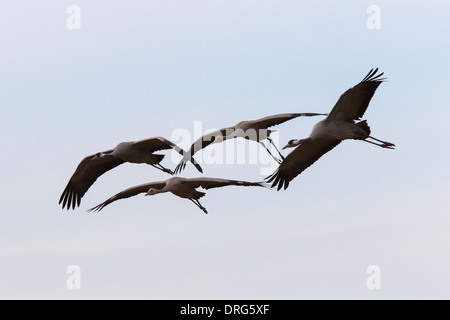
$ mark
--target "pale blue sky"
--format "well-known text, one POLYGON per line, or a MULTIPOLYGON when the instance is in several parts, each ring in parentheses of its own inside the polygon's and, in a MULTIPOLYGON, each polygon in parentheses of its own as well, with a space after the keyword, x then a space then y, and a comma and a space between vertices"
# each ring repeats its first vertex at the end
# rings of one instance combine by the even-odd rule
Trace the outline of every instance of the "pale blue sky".
MULTIPOLYGON (((263 299, 342 298, 347 299, 450 298, 449 144, 448 125, 450 26, 448 19, 450 3, 439 1, 307 1, 140 1, 4 1, 0 2, 0 92, 2 156, 0 170, 0 298, 78 299, 83 298, 215 299, 263 299), (284 112, 329 112, 341 93, 361 80, 372 67, 379 67, 388 79, 378 89, 366 113, 373 135, 397 144, 395 152, 352 140, 343 143, 294 180, 287 191, 229 187, 209 190, 201 203, 211 212, 207 216, 188 201, 168 194, 122 200, 107 207, 100 213, 89 214, 84 211, 131 185, 169 178, 165 174, 144 165, 124 165, 104 175, 93 185, 75 212, 62 211, 56 202, 70 177, 83 156, 114 147, 119 142, 161 135, 170 139, 176 129, 194 130, 194 121, 202 121, 204 130, 232 125, 238 122, 284 112), (377 264, 381 269, 381 290, 366 289, 366 267, 377 264), (81 270, 81 290, 66 289, 66 267, 77 264, 81 270), (67 7, 74 4, 81 8, 81 30, 66 29, 67 7), (381 9, 381 30, 367 29, 367 6, 376 4, 381 9)), ((264 178, 258 165, 203 165, 204 175, 258 181, 264 178)), ((277 127, 282 146, 290 139, 306 137, 317 119, 296 119, 277 127)), ((183 176, 199 176, 192 166, 188 166, 183 176)), ((169 155, 162 164, 175 168, 169 155)))

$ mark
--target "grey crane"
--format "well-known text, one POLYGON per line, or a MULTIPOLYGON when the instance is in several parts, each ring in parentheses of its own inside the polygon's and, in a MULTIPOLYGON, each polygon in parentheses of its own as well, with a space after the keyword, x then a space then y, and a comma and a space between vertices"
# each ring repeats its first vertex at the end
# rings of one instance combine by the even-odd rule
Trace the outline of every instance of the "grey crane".
POLYGON ((219 143, 224 141, 224 140, 236 138, 244 138, 248 140, 256 141, 262 145, 274 160, 280 163, 281 161, 274 156, 262 141, 265 140, 272 144, 279 154, 282 159, 284 159, 280 152, 269 135, 274 131, 268 128, 298 117, 326 115, 327 114, 313 113, 285 113, 265 117, 257 120, 242 121, 231 127, 223 128, 202 136, 193 143, 183 158, 174 170, 176 174, 180 172, 185 168, 187 160, 189 160, 188 155, 193 155, 200 150, 214 143, 219 143))
POLYGON ((370 128, 366 120, 357 122, 364 114, 374 93, 378 87, 386 78, 380 78, 384 73, 377 74, 378 68, 371 70, 360 83, 343 93, 327 117, 323 120, 315 124, 309 137, 305 139, 291 139, 283 149, 288 148, 296 147, 283 161, 275 172, 266 178, 268 183, 272 182, 272 187, 276 186, 279 191, 283 186, 285 190, 291 181, 319 159, 323 155, 331 150, 338 145, 344 140, 349 139, 361 140, 388 149, 394 149, 395 145, 389 142, 383 141, 370 136, 371 132, 370 128))
POLYGON ((251 182, 214 178, 191 178, 173 177, 164 181, 154 182, 144 184, 129 188, 117 194, 100 204, 88 210, 89 212, 94 211, 100 211, 106 206, 115 201, 122 199, 127 198, 143 193, 147 196, 149 196, 161 193, 170 192, 179 197, 188 199, 191 201, 206 214, 208 213, 205 207, 200 204, 199 199, 206 194, 195 189, 201 187, 204 189, 208 189, 229 186, 257 186, 264 187, 264 184, 260 182, 251 182))
POLYGON ((166 173, 173 174, 173 172, 160 164, 164 157, 164 155, 153 153, 162 150, 172 149, 185 156, 194 164, 198 171, 202 172, 202 169, 193 157, 186 156, 185 151, 170 141, 162 137, 153 137, 144 140, 119 143, 114 149, 109 150, 90 155, 82 159, 69 181, 62 194, 59 201, 63 209, 67 206, 67 210, 72 209, 80 205, 81 199, 87 191, 101 175, 114 168, 124 163, 143 163, 148 164, 166 173))

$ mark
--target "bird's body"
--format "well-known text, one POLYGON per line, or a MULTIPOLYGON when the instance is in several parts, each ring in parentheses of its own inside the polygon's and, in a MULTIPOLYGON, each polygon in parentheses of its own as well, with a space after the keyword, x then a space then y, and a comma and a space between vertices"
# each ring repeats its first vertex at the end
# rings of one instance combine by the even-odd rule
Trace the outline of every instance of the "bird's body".
POLYGON ((283 161, 275 173, 268 177, 268 182, 272 182, 272 187, 277 186, 279 191, 283 186, 285 190, 289 185, 290 181, 301 173, 315 162, 323 155, 334 148, 344 140, 350 139, 361 140, 385 148, 392 149, 396 146, 389 142, 383 141, 370 136, 371 130, 366 120, 357 122, 364 114, 374 93, 378 87, 384 80, 384 78, 380 78, 383 74, 376 75, 378 69, 372 69, 364 79, 357 85, 343 93, 332 110, 326 118, 315 124, 309 136, 305 139, 291 139, 283 149, 296 147, 283 161))
MULTIPOLYGON (((222 142, 226 140, 237 138, 242 138, 260 143, 266 150, 277 162, 282 162, 274 156, 262 141, 267 140, 273 145, 280 155, 282 157, 283 157, 274 144, 270 137, 271 133, 275 131, 268 128, 298 117, 307 116, 312 116, 325 115, 327 114, 311 113, 286 113, 269 116, 256 120, 250 120, 242 121, 231 127, 223 128, 202 136, 193 143, 187 152, 192 155, 212 144, 222 142)), ((175 169, 175 173, 182 171, 186 165, 187 159, 183 158, 175 169)))
MULTIPOLYGON (((96 179, 108 171, 124 163, 147 164, 167 173, 172 174, 174 173, 160 164, 164 157, 162 154, 155 154, 154 152, 161 150, 173 149, 182 155, 186 156, 185 152, 173 143, 162 137, 154 137, 143 140, 127 142, 121 142, 113 149, 87 156, 80 163, 68 183, 60 198, 59 202, 63 208, 67 206, 67 209, 73 208, 80 205, 81 199, 96 179)), ((192 156, 187 158, 192 161, 198 170, 202 173, 202 169, 192 156)))
POLYGON ((203 211, 207 214, 207 210, 202 206, 198 200, 206 194, 195 189, 201 187, 206 189, 229 186, 265 186, 261 183, 257 182, 250 182, 234 180, 214 178, 191 178, 173 177, 163 181, 153 182, 136 186, 125 190, 113 196, 104 202, 88 211, 99 211, 112 202, 144 193, 149 196, 161 193, 171 192, 173 194, 179 197, 191 200, 195 204, 203 211))
POLYGON ((192 199, 197 200, 202 197, 205 193, 197 191, 194 186, 189 185, 188 182, 193 179, 189 179, 180 177, 174 177, 167 180, 165 185, 163 189, 154 189, 154 194, 159 193, 170 192, 175 195, 182 198, 188 199, 192 199))
POLYGON ((325 119, 315 124, 309 137, 312 140, 322 139, 331 140, 360 139, 363 136, 365 136, 367 132, 359 127, 359 126, 352 122, 345 121, 329 122, 325 119))
POLYGON ((155 154, 151 151, 147 149, 135 148, 134 146, 134 142, 121 142, 115 147, 111 153, 105 153, 105 157, 111 156, 120 159, 124 162, 134 163, 139 164, 143 163, 153 165, 160 163, 165 156, 160 154, 155 154))

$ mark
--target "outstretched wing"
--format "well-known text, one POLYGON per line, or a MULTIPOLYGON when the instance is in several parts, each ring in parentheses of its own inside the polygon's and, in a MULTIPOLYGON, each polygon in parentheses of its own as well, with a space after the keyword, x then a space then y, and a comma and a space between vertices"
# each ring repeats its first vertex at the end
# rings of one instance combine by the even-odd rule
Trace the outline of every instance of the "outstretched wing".
POLYGON ((179 163, 174 170, 175 174, 180 173, 185 167, 187 162, 188 156, 192 156, 200 150, 205 148, 211 144, 216 141, 217 137, 221 137, 224 139, 229 134, 233 132, 234 128, 233 127, 229 127, 218 130, 212 132, 204 135, 197 139, 191 146, 187 152, 187 155, 182 158, 179 163))
MULTIPOLYGON (((84 158, 80 163, 70 179, 61 196, 59 202, 61 204, 63 209, 67 206, 67 210, 69 210, 71 206, 73 210, 75 207, 80 205, 81 199, 87 191, 97 179, 99 177, 108 171, 123 163, 123 160, 113 157, 109 157, 99 158, 92 160, 95 155, 91 155, 84 158)), ((102 153, 110 153, 114 150, 109 150, 102 153)))
POLYGON ((299 117, 307 117, 323 115, 327 115, 328 114, 312 113, 283 113, 285 114, 280 114, 269 116, 256 120, 248 121, 252 123, 255 129, 265 129, 275 125, 277 125, 292 119, 299 117))
POLYGON ((338 145, 342 141, 338 140, 332 140, 318 139, 316 140, 308 141, 301 144, 292 151, 284 160, 280 165, 276 172, 267 178, 269 182, 273 182, 271 187, 277 186, 277 190, 280 190, 283 186, 286 190, 291 180, 292 180, 315 162, 326 153, 338 145))
POLYGON ((254 186, 265 187, 263 183, 259 182, 251 182, 235 180, 224 179, 216 178, 208 178, 194 178, 186 179, 185 183, 189 185, 194 188, 203 187, 201 188, 208 189, 228 186, 254 186))
POLYGON ((141 193, 147 193, 147 191, 151 188, 155 188, 159 189, 163 188, 166 184, 166 181, 162 181, 158 182, 154 182, 140 185, 126 189, 121 192, 120 192, 108 199, 102 203, 88 210, 88 212, 94 212, 102 210, 103 208, 113 202, 118 200, 128 198, 137 195, 141 193))
POLYGON ((341 95, 339 99, 326 119, 326 121, 341 121, 358 120, 363 116, 368 106, 373 95, 378 87, 386 78, 379 78, 384 74, 382 73, 376 75, 378 68, 371 70, 361 82, 355 86, 349 89, 341 95))

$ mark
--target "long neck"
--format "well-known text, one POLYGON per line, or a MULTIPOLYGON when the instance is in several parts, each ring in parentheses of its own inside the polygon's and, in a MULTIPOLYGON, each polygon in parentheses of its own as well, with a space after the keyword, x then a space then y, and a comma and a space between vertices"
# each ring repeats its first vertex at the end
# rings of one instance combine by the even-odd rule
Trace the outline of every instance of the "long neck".
POLYGON ((152 189, 154 190, 153 193, 154 194, 165 193, 170 191, 170 186, 166 184, 164 187, 165 188, 159 189, 152 189))
POLYGON ((306 139, 302 139, 294 140, 291 145, 293 147, 295 147, 305 142, 307 142, 311 140, 311 138, 304 138, 306 139))
POLYGON ((154 189, 153 194, 156 194, 168 192, 168 190, 164 190, 167 188, 165 187, 162 189, 154 189))
POLYGON ((298 144, 305 143, 303 142, 308 142, 312 140, 311 138, 306 138, 304 139, 299 139, 297 143, 298 144))

